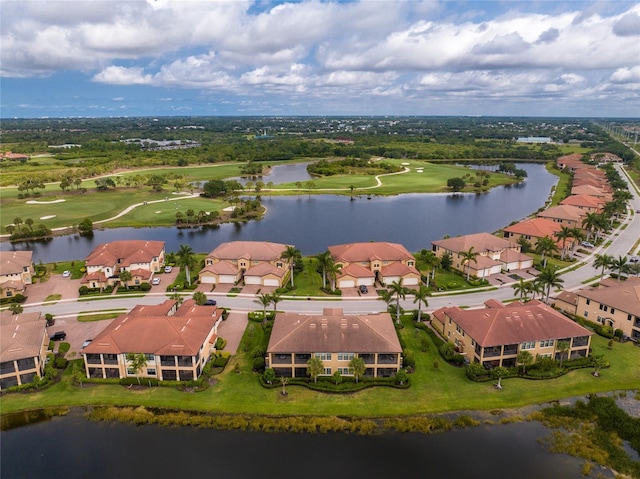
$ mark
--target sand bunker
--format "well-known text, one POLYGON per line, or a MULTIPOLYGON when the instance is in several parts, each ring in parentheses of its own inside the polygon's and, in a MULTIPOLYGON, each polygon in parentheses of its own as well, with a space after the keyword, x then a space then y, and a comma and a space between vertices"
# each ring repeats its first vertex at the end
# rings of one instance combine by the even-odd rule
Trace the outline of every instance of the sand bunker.
POLYGON ((48 215, 46 216, 40 217, 40 220, 45 220, 53 218, 54 218, 58 215, 48 215))
POLYGON ((226 212, 231 212, 235 210, 236 208, 236 206, 228 206, 230 207, 226 207, 222 210, 226 212))
POLYGON ((46 201, 30 200, 25 203, 29 204, 51 204, 64 202, 67 200, 63 199, 56 199, 58 200, 46 201))
POLYGON ((162 210, 158 210, 154 212, 157 214, 162 213, 162 210))

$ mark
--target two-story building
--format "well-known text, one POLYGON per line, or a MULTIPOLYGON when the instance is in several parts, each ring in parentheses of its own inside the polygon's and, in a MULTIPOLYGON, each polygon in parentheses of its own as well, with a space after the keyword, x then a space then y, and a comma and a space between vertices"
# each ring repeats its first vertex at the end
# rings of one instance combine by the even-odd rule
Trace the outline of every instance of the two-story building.
POLYGON ((420 273, 416 268, 416 261, 413 255, 401 244, 385 242, 364 242, 330 246, 328 250, 334 262, 342 268, 336 279, 338 288, 349 288, 361 286, 372 286, 376 283, 387 285, 394 282, 398 282, 406 287, 417 287, 420 283, 420 273))
POLYGON ((470 275, 480 278, 485 278, 503 271, 511 271, 529 268, 533 266, 533 258, 521 252, 521 246, 514 242, 485 232, 448 238, 432 242, 432 250, 439 259, 445 254, 450 254, 452 261, 452 267, 462 272, 466 272, 470 267, 470 275), (478 254, 475 261, 465 262, 464 253, 471 249, 478 254))
POLYGON ((600 282, 601 286, 596 289, 583 289, 574 292, 577 297, 576 314, 589 320, 622 330, 624 335, 640 342, 640 278, 631 277, 621 283, 614 280, 600 282))
POLYGON ((547 219, 569 228, 576 228, 583 229, 582 222, 586 214, 586 211, 571 205, 558 205, 549 208, 537 214, 537 217, 547 219))
POLYGON ((560 205, 567 205, 574 206, 583 210, 590 213, 600 213, 606 202, 603 198, 598 198, 593 196, 587 195, 571 195, 561 201, 560 200, 560 205))
POLYGON ((524 350, 529 351, 533 357, 551 357, 559 359, 562 353, 565 358, 588 357, 592 332, 581 326, 547 305, 537 300, 532 300, 526 303, 515 302, 505 305, 495 300, 490 300, 485 303, 485 309, 462 309, 456 306, 440 308, 432 314, 432 325, 449 341, 453 343, 459 353, 465 355, 470 362, 480 363, 488 367, 516 367, 518 353, 524 350), (565 352, 558 351, 559 342, 565 342, 569 349, 565 352))
POLYGON ((8 311, 2 311, 0 315, 0 390, 32 382, 34 378, 43 376, 46 356, 48 350, 49 340, 46 329, 46 320, 42 316, 40 312, 24 313, 13 315, 8 311))
POLYGON ((144 282, 150 282, 153 274, 161 271, 165 263, 165 241, 136 240, 124 240, 101 244, 93 249, 85 260, 86 273, 80 282, 90 288, 102 288, 120 283, 119 272, 126 271, 131 273, 132 278, 127 282, 127 286, 137 286, 144 282))
POLYGON ((290 260, 282 258, 282 255, 290 245, 259 241, 234 241, 221 244, 208 254, 204 261, 204 267, 199 273, 199 281, 204 284, 236 284, 240 283, 276 287, 282 287, 289 273, 290 260))
POLYGON ((0 297, 5 298, 12 297, 19 293, 24 294, 27 285, 32 284, 32 279, 34 275, 34 270, 32 258, 32 251, 0 251, 0 297))
MULTIPOLYGON (((557 240, 556 235, 563 227, 560 223, 547 218, 537 217, 533 218, 529 218, 509 226, 503 229, 504 237, 517 242, 521 238, 527 239, 534 249, 539 240, 545 237, 549 237, 555 240, 559 248, 562 248, 562 241, 557 240)), ((573 242, 573 238, 567 238, 564 243, 565 248, 571 248, 573 242)))
POLYGON ((91 343, 83 349, 82 353, 85 363, 87 378, 116 378, 139 377, 154 378, 160 380, 172 380, 185 381, 197 379, 210 356, 214 352, 218 326, 222 318, 222 310, 209 306, 199 306, 192 300, 185 301, 180 307, 176 300, 168 300, 159 305, 138 305, 128 313, 120 316, 95 337, 91 343), (132 369, 131 362, 132 355, 146 355, 146 365, 139 371, 132 369))
POLYGON ((402 349, 390 313, 364 314, 345 314, 342 309, 324 308, 322 315, 314 314, 280 313, 276 316, 267 350, 266 365, 274 369, 277 376, 294 377, 308 377, 307 364, 311 357, 319 357, 325 366, 322 375, 329 376, 338 371, 344 376, 352 376, 353 372, 348 365, 354 357, 362 358, 366 367, 365 376, 374 377, 386 377, 395 375, 402 366, 402 349))

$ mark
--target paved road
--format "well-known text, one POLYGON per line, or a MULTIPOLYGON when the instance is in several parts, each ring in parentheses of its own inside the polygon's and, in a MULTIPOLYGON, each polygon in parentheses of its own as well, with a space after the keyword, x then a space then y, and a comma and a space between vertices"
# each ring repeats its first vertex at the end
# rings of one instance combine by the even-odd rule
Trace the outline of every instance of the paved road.
MULTIPOLYGON (((611 245, 594 249, 591 254, 582 260, 582 266, 563 274, 564 289, 573 290, 583 287, 586 280, 597 278, 598 272, 592 265, 595 254, 605 253, 616 257, 633 253, 637 254, 639 249, 631 250, 640 236, 640 214, 634 212, 640 210, 640 194, 636 185, 627 177, 634 197, 629 203, 631 211, 619 228, 610 234, 611 245)), ((57 319, 74 318, 79 312, 96 311, 117 308, 130 309, 139 304, 157 304, 167 299, 166 293, 150 293, 143 297, 127 299, 123 298, 87 301, 80 301, 76 299, 62 300, 54 304, 45 305, 37 303, 23 305, 25 311, 36 310, 53 314, 57 319)), ((382 311, 386 309, 385 303, 380 300, 358 297, 330 300, 315 298, 306 299, 287 297, 277 304, 278 310, 302 313, 321 313, 324 307, 338 307, 349 313, 361 313, 382 311)), ((507 300, 515 298, 511 284, 506 284, 496 289, 480 291, 460 295, 438 296, 429 297, 429 312, 444 306, 451 305, 470 307, 481 307, 487 299, 507 300)), ((240 294, 234 297, 228 297, 223 293, 207 293, 209 297, 217 299, 219 305, 237 311, 249 311, 260 309, 253 295, 240 294)), ((400 303, 405 309, 415 309, 414 298, 410 297, 400 303)), ((626 176, 619 165, 619 171, 626 176)))

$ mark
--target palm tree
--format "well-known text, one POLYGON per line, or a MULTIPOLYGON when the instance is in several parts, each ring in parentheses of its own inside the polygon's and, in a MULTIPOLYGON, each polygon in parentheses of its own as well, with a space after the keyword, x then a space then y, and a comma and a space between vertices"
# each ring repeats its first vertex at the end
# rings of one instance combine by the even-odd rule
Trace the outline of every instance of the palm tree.
POLYGON ((517 363, 523 366, 523 374, 526 374, 526 367, 532 363, 534 358, 532 354, 528 351, 526 350, 522 350, 518 353, 517 358, 517 363))
POLYGON ((274 306, 274 318, 277 311, 277 304, 282 300, 281 295, 275 292, 270 295, 271 302, 274 306))
POLYGON ((384 301, 386 303, 387 307, 387 311, 388 311, 394 299, 393 292, 389 290, 382 290, 380 293, 380 299, 384 301))
POLYGON ((257 295, 257 298, 253 301, 263 306, 263 319, 266 319, 266 309, 272 301, 272 297, 270 294, 262 293, 257 295))
POLYGON ((13 225, 18 228, 18 232, 22 234, 22 230, 21 225, 23 224, 23 220, 19 217, 15 217, 13 221, 13 225))
POLYGON ((349 367, 353 372, 354 377, 357 384, 359 378, 365 373, 366 369, 366 365, 364 361, 361 357, 355 356, 349 363, 349 367))
POLYGON ((326 266, 326 272, 331 281, 331 289, 332 291, 336 289, 336 285, 337 275, 341 273, 342 268, 343 267, 339 264, 332 261, 326 266))
POLYGON ((581 229, 577 227, 573 227, 575 228, 571 228, 571 238, 573 239, 571 252, 571 256, 573 259, 575 252, 576 246, 585 239, 585 235, 581 229))
POLYGON ((420 322, 421 320, 421 307, 424 303, 424 307, 428 307, 428 303, 427 298, 429 295, 429 288, 422 284, 420 284, 419 289, 414 292, 414 300, 413 302, 418 304, 418 317, 417 321, 420 322))
POLYGON ((318 265, 322 268, 322 272, 323 288, 326 288, 326 276, 327 278, 326 271, 327 267, 333 260, 331 254, 328 250, 318 254, 317 253, 316 258, 318 265))
POLYGON ((549 236, 545 236, 537 241, 535 248, 535 252, 541 255, 541 260, 543 264, 543 268, 546 268, 547 264, 547 257, 554 253, 558 251, 557 243, 549 236))
POLYGON ((203 305, 207 301, 207 297, 205 293, 200 291, 196 291, 193 295, 194 302, 198 305, 203 305))
POLYGON ((120 282, 124 284, 127 290, 128 290, 129 282, 132 278, 132 275, 130 271, 126 270, 121 270, 119 274, 119 278, 120 282))
POLYGON ((469 281, 470 275, 470 267, 472 260, 477 266, 477 261, 476 259, 479 253, 474 251, 474 247, 472 246, 466 251, 461 252, 462 258, 462 265, 467 264, 468 266, 467 271, 467 275, 466 280, 469 281))
POLYGON ((33 219, 29 218, 25 219, 24 223, 28 226, 30 231, 33 231, 33 226, 34 222, 33 219))
POLYGON ((406 295, 408 291, 407 288, 402 285, 400 281, 394 281, 389 285, 390 291, 395 298, 396 302, 396 323, 400 325, 400 299, 405 299, 406 295))
POLYGON ((532 299, 535 299, 537 294, 540 294, 541 298, 544 292, 544 288, 541 282, 536 278, 536 279, 527 283, 526 282, 527 289, 526 287, 527 291, 528 292, 532 294, 532 299))
POLYGON ((542 270, 542 272, 538 275, 538 279, 546 290, 546 302, 548 302, 550 294, 551 288, 556 288, 561 286, 564 281, 560 276, 560 274, 555 267, 549 267, 542 270))
POLYGON ((570 345, 568 341, 562 341, 562 340, 557 342, 556 346, 556 350, 559 354, 560 360, 559 367, 562 368, 562 363, 564 355, 570 349, 570 345))
POLYGON ((316 356, 312 356, 307 363, 307 372, 316 383, 318 375, 324 372, 324 364, 322 360, 316 356))
POLYGON ((142 371, 147 365, 147 359, 146 354, 142 353, 135 354, 130 352, 126 357, 126 358, 129 363, 128 367, 137 378, 138 383, 140 386, 140 379, 139 375, 142 371))
POLYGON ((561 226, 561 229, 554 234, 554 235, 558 241, 562 241, 562 245, 561 260, 565 260, 564 259, 566 248, 566 240, 572 237, 572 232, 571 228, 565 226, 561 226))
POLYGON ((300 255, 300 251, 293 246, 289 244, 281 254, 280 258, 288 261, 289 265, 290 272, 291 278, 291 287, 294 288, 294 267, 295 263, 294 261, 296 257, 300 255))
POLYGON ((193 264, 194 260, 194 252, 190 245, 186 245, 182 245, 181 244, 177 253, 178 258, 177 262, 180 267, 184 267, 185 269, 188 285, 191 286, 191 281, 190 268, 193 264))
POLYGON ((617 281, 619 282, 621 278, 623 272, 626 268, 627 262, 627 257, 625 256, 619 256, 618 259, 614 259, 611 264, 611 265, 613 269, 618 271, 618 276, 617 281))
POLYGON ((603 278, 605 269, 611 267, 615 257, 605 254, 597 254, 593 264, 596 269, 601 267, 600 280, 603 278))
POLYGON ((600 214, 593 212, 587 212, 582 220, 581 225, 588 233, 587 236, 587 240, 590 240, 592 232, 594 235, 600 223, 601 219, 600 214))
POLYGON ((529 291, 528 284, 530 283, 526 282, 525 282, 523 278, 520 278, 518 282, 512 285, 512 287, 514 290, 515 295, 519 295, 521 300, 527 300, 527 294, 529 291))
POLYGON ((428 251, 425 255, 424 253, 422 260, 427 267, 429 268, 429 272, 427 274, 427 281, 426 286, 429 287, 429 283, 430 279, 435 277, 435 271, 441 260, 432 251, 428 251))

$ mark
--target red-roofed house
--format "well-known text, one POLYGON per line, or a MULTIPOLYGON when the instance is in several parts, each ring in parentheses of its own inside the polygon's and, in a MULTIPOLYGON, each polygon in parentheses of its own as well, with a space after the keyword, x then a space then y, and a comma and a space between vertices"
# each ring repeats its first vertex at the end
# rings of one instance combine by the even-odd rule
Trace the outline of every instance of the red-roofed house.
POLYGON ((539 213, 536 217, 548 219, 564 226, 571 228, 582 228, 582 221, 587 212, 572 205, 558 205, 549 208, 539 213))
POLYGON ((480 278, 484 278, 505 271, 510 271, 532 267, 533 259, 529 256, 521 253, 521 246, 515 242, 486 233, 479 233, 432 241, 432 251, 440 258, 446 253, 450 254, 453 261, 452 267, 464 273, 470 265, 470 275, 480 278), (464 258, 463 253, 472 249, 480 255, 469 264, 463 262, 464 258))
POLYGON ((210 253, 205 259, 205 266, 199 273, 200 282, 204 284, 235 284, 242 281, 246 284, 281 287, 286 280, 289 270, 289 260, 280 258, 289 245, 269 242, 249 241, 234 241, 221 244, 210 253))
POLYGON ((586 212, 599 213, 603 207, 606 202, 601 198, 594 197, 589 195, 571 195, 561 201, 559 205, 569 205, 577 207, 584 210, 586 212))
POLYGON ((0 390, 32 382, 35 377, 42 377, 49 343, 46 328, 46 321, 40 312, 26 313, 14 315, 7 311, 3 311, 0 315, 0 390))
POLYGON ((218 325, 222 317, 222 310, 208 306, 199 306, 192 300, 187 300, 179 308, 175 300, 168 300, 161 304, 149 306, 139 305, 128 313, 118 317, 100 333, 81 351, 84 357, 87 377, 96 378, 109 378, 148 377, 160 380, 174 380, 185 381, 197 379, 210 356, 214 352, 218 325), (146 354, 147 366, 137 373, 131 369, 129 354, 146 354))
POLYGON ((86 273, 81 282, 91 288, 103 288, 120 282, 119 273, 125 270, 131 272, 132 278, 127 285, 137 285, 149 281, 155 272, 160 272, 165 262, 165 242, 161 241, 133 240, 125 240, 102 244, 96 247, 85 260, 86 273))
MULTIPOLYGON (((504 228, 504 236, 515 241, 522 237, 529 241, 534 248, 538 240, 547 236, 556 239, 554 234, 561 230, 562 226, 560 223, 545 218, 538 217, 534 218, 530 218, 510 226, 504 228)), ((573 242, 572 238, 568 238, 565 242, 565 247, 570 248, 573 242)), ((557 241, 558 246, 562 248, 562 242, 557 241)))
POLYGON ((372 286, 377 282, 383 284, 389 284, 393 282, 398 282, 406 287, 416 286, 420 284, 420 273, 415 267, 416 261, 412 254, 401 244, 385 242, 364 242, 330 246, 328 249, 335 263, 341 266, 341 272, 337 277, 337 284, 338 288, 356 287, 361 285, 372 286))
POLYGON ((324 366, 323 376, 329 376, 338 371, 344 376, 352 376, 353 372, 349 367, 350 361, 355 357, 363 358, 366 366, 365 376, 374 377, 387 377, 396 374, 402 365, 402 349, 390 313, 360 314, 344 314, 342 309, 325 308, 322 315, 312 314, 280 313, 276 315, 267 351, 266 366, 274 369, 277 376, 294 377, 307 377, 307 363, 312 356, 320 358, 324 366))
POLYGON ((578 186, 574 185, 571 190, 571 195, 586 195, 601 199, 606 202, 611 201, 612 199, 612 194, 607 189, 587 184, 583 184, 578 186))
POLYGON ((32 251, 2 251, 0 254, 0 297, 5 298, 11 297, 26 290, 26 285, 32 284, 32 279, 34 272, 32 257, 32 251))
POLYGON ((516 366, 518 352, 525 350, 529 351, 533 357, 553 357, 559 360, 558 342, 564 341, 569 343, 568 357, 572 358, 588 356, 592 332, 574 322, 549 306, 537 300, 533 300, 526 303, 515 302, 505 305, 497 301, 487 301, 485 309, 463 310, 456 306, 440 308, 432 314, 432 325, 441 332, 446 339, 454 343, 458 351, 471 361, 492 367, 502 366, 507 367, 516 366))

